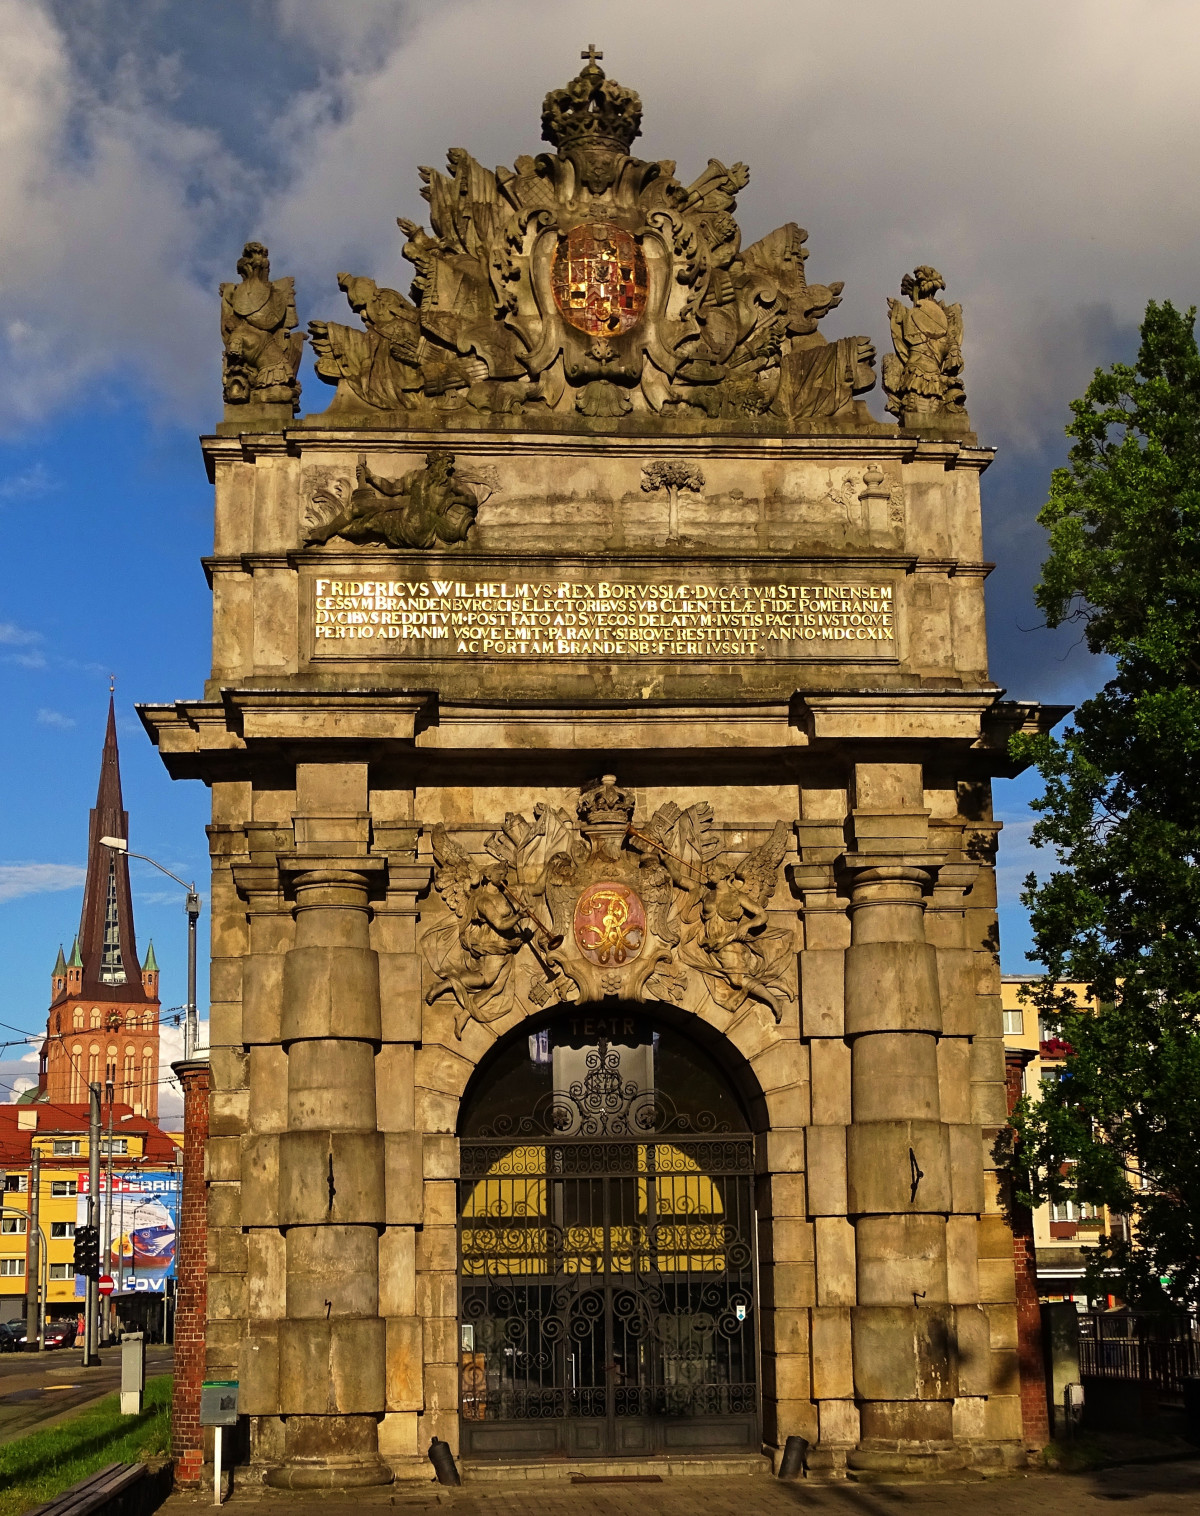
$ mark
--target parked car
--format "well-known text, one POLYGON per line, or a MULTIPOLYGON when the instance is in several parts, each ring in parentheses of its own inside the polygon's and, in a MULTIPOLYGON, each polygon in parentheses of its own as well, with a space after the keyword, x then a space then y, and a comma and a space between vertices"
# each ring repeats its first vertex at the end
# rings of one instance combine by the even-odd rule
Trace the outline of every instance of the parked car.
POLYGON ((43 1340, 45 1348, 69 1348, 74 1344, 77 1334, 77 1323, 74 1319, 70 1320, 47 1322, 44 1328, 43 1340))
POLYGON ((0 1352, 9 1352, 18 1350, 25 1340, 25 1323, 10 1322, 0 1323, 0 1352))

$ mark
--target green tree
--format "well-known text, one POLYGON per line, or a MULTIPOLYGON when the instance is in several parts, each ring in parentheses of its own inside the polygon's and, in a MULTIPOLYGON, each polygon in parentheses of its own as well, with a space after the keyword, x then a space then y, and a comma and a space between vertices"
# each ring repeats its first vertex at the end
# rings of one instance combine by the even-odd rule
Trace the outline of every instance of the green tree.
POLYGON ((1022 898, 1030 910, 1037 955, 1048 971, 1031 998, 1072 1049, 1062 1080, 1017 1107, 1014 1164, 1017 1197, 1033 1205, 1049 1199, 1102 1202, 1132 1219, 1132 1242, 1105 1237, 1089 1262, 1092 1282, 1140 1304, 1200 1304, 1200 359, 1194 329, 1195 313, 1151 302, 1145 314, 1136 364, 1097 371, 1083 398, 1072 403, 1069 466, 1056 470, 1040 521, 1049 533, 1049 551, 1035 595, 1050 627, 1079 621, 1090 649, 1111 659, 1114 674, 1058 740, 1045 736, 1014 738, 1015 755, 1037 766, 1045 784, 1032 841, 1057 853, 1058 868, 1041 885, 1030 875, 1022 898), (1056 980, 1090 984, 1102 1005, 1098 1014, 1079 1014, 1053 987, 1056 980))

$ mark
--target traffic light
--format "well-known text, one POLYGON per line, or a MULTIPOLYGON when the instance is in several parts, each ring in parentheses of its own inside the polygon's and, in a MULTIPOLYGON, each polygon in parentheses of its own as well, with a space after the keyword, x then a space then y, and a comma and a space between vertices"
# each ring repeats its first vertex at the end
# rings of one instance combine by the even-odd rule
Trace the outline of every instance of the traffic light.
POLYGON ((74 1268, 76 1273, 93 1280, 98 1279, 100 1275, 100 1242, 98 1228, 84 1225, 76 1227, 74 1242, 74 1268))

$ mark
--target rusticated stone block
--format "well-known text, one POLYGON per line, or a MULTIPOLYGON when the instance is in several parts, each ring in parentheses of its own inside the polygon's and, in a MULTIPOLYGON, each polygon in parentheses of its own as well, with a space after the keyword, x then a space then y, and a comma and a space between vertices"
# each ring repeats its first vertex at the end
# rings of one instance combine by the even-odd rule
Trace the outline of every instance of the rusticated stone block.
POLYGON ((933 1400, 867 1401, 861 1405, 861 1441, 864 1448, 891 1448, 904 1443, 949 1445, 952 1439, 953 1400, 933 1400))
POLYGON ((235 1137, 245 1132, 249 1124, 249 1091, 244 1089, 214 1092, 210 1095, 209 1118, 209 1131, 212 1136, 225 1137, 235 1137))
POLYGON ((839 948, 805 948, 799 956, 802 1031, 805 1038, 841 1038, 844 1032, 845 959, 843 950, 839 948))
POLYGON ((385 1322, 381 1319, 346 1318, 331 1320, 283 1320, 279 1325, 280 1367, 280 1412, 285 1415, 380 1414, 385 1408, 385 1322))
POLYGON ((210 1274, 208 1279, 207 1310, 209 1323, 226 1320, 241 1321, 246 1317, 246 1282, 244 1276, 210 1274))
POLYGON ((263 1227, 256 1227, 247 1234, 247 1305, 249 1318, 254 1322, 281 1319, 286 1313, 286 1245, 284 1235, 279 1231, 263 1227))
POLYGON ((288 1056, 288 1125, 290 1130, 373 1130, 376 1125, 374 1048, 369 1042, 343 1040, 308 1040, 292 1044, 288 1056))
POLYGON ((976 1215, 983 1210, 984 1200, 983 1167, 978 1127, 970 1124, 947 1124, 951 1186, 951 1208, 958 1215, 976 1215))
POLYGON ((927 1306, 922 1302, 918 1306, 896 1307, 856 1307, 851 1311, 855 1391, 860 1400, 952 1399, 957 1391, 952 1311, 948 1306, 927 1306))
POLYGON ((458 1259, 458 1237, 457 1228, 452 1226, 433 1226, 426 1224, 417 1233, 417 1266, 419 1270, 446 1270, 456 1268, 458 1259))
POLYGON ((420 960, 417 953, 381 952, 379 956, 379 975, 382 1037, 385 1042, 414 1043, 421 1041, 422 1002, 420 960))
POLYGON ((842 1039, 820 1038, 810 1044, 812 1120, 815 1125, 847 1125, 851 1118, 851 1050, 842 1039))
POLYGON ((856 1123, 901 1120, 936 1121, 940 1118, 936 1040, 932 1035, 912 1033, 881 1033, 856 1037, 852 1051, 853 1118, 856 1123))
POLYGON ((208 1224, 215 1227, 238 1227, 242 1226, 241 1184, 229 1183, 210 1183, 207 1188, 206 1204, 208 1224))
POLYGON ((947 1299, 946 1260, 946 1230, 944 1218, 936 1215, 916 1214, 900 1216, 862 1216, 856 1224, 858 1304, 866 1306, 911 1305, 915 1294, 926 1304, 945 1303, 947 1299))
POLYGON ((978 1222, 974 1216, 950 1216, 946 1223, 947 1277, 948 1300, 953 1304, 973 1304, 979 1300, 977 1233, 978 1222))
POLYGON ((243 1041, 249 1045, 278 1043, 281 1039, 281 1021, 283 998, 283 955, 255 953, 244 959, 242 993, 242 1021, 243 1041))
POLYGON ((295 947, 285 955, 283 965, 280 1040, 345 1038, 378 1041, 381 1036, 379 964, 376 953, 368 948, 343 946, 295 947))
POLYGON ((279 1225, 318 1225, 326 1222, 379 1225, 384 1223, 384 1135, 374 1132, 299 1132, 285 1132, 279 1136, 279 1225))
POLYGON ((279 1401, 279 1346, 277 1328, 257 1325, 253 1333, 243 1338, 239 1345, 238 1372, 239 1388, 238 1397, 239 1411, 244 1414, 256 1416, 275 1414, 279 1401))
POLYGON ((424 1372, 422 1326, 420 1319, 411 1316, 402 1318, 388 1318, 386 1324, 386 1402, 388 1411, 419 1411, 424 1409, 424 1372))
POLYGON ((249 1052, 250 1073, 248 1119, 249 1128, 254 1133, 279 1133, 287 1129, 287 1092, 288 1074, 287 1053, 280 1044, 253 1047, 249 1052))
POLYGON ((426 1180, 458 1180, 461 1165, 458 1139, 441 1133, 423 1137, 423 1173, 426 1180))
POLYGON ((375 1059, 376 1107, 379 1130, 387 1132, 413 1131, 415 1120, 414 1048, 410 1045, 384 1043, 375 1059))
POLYGON ((949 1123, 969 1123, 971 1119, 971 1091, 970 1046, 966 1038, 945 1036, 939 1039, 937 1051, 939 1102, 941 1119, 949 1123))
POLYGON ((953 1402, 952 1430, 955 1441, 975 1441, 983 1439, 986 1432, 986 1399, 982 1397, 971 1397, 961 1396, 953 1402))
POLYGON ((975 989, 975 954, 971 949, 939 947, 936 952, 936 966, 942 1015, 942 1031, 946 1036, 967 1037, 974 1035, 976 1030, 975 989))
POLYGON ((811 1330, 812 1397, 819 1400, 851 1398, 854 1393, 850 1312, 848 1308, 818 1307, 812 1311, 811 1330))
POLYGON ((214 1182, 236 1182, 240 1177, 240 1144, 238 1136, 210 1136, 207 1144, 205 1170, 207 1179, 214 1182))
POLYGON ((378 1263, 379 1279, 379 1312, 384 1317, 401 1317, 413 1315, 417 1307, 417 1280, 415 1260, 415 1229, 411 1226, 388 1226, 379 1237, 378 1263))
POLYGON ((279 1155, 280 1137, 273 1135, 255 1135, 241 1138, 241 1171, 246 1200, 246 1213, 256 1226, 279 1226, 279 1155))
POLYGON ((807 1152, 806 1173, 809 1209, 812 1216, 831 1215, 845 1215, 847 1211, 847 1127, 835 1126, 809 1126, 805 1135, 807 1152))
POLYGON ((860 1437, 859 1409, 852 1399, 823 1399, 818 1402, 819 1428, 819 1442, 822 1447, 852 1447, 858 1444, 860 1437))
POLYGON ((814 1223, 817 1272, 817 1296, 819 1305, 825 1307, 847 1307, 856 1303, 855 1232, 853 1224, 844 1217, 818 1217, 814 1223))
POLYGON ((942 1123, 924 1121, 892 1121, 851 1125, 847 1130, 848 1209, 851 1214, 901 1214, 918 1211, 946 1213, 951 1207, 947 1133, 942 1123), (921 1174, 914 1194, 912 1186, 915 1175, 913 1158, 921 1174))
POLYGON ((407 1225, 420 1225, 425 1219, 425 1186, 422 1175, 422 1138, 418 1132, 403 1133, 386 1133, 383 1139, 385 1160, 386 1220, 388 1226, 407 1225))
POLYGON ((418 1416, 416 1412, 389 1412, 379 1421, 378 1442, 380 1457, 390 1461, 419 1457, 418 1436, 418 1416))
POLYGON ((374 1228, 366 1226, 326 1225, 290 1227, 286 1239, 286 1293, 288 1317, 330 1319, 342 1316, 374 1316, 378 1309, 377 1270, 378 1238, 374 1228))
POLYGON ((985 1434, 987 1438, 998 1441, 1019 1441, 1022 1436, 1022 1425, 1021 1402, 1018 1394, 1008 1396, 993 1395, 986 1401, 985 1422, 985 1434))
POLYGON ((846 950, 845 973, 845 1031, 848 1036, 869 1032, 941 1032, 941 1016, 936 973, 935 951, 923 942, 877 941, 854 943, 846 950))
POLYGON ((993 1392, 990 1375, 991 1355, 988 1320, 985 1312, 979 1306, 958 1306, 954 1315, 957 1350, 958 1390, 960 1394, 970 1396, 985 1396, 993 1392))
MULTIPOLYGON (((793 1353, 808 1356, 811 1350, 810 1312, 802 1309, 778 1309, 761 1311, 761 1324, 764 1349, 778 1353, 793 1353)), ((810 1394, 806 1388, 805 1398, 810 1394)))

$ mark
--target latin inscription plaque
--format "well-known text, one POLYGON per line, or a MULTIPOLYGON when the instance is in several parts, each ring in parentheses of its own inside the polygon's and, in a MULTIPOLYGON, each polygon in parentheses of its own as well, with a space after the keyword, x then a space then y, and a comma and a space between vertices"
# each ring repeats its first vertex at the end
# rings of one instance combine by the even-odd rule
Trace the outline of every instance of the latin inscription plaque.
POLYGON ((313 580, 312 625, 314 655, 356 658, 460 656, 562 658, 604 657, 737 659, 815 657, 896 658, 893 590, 890 583, 635 583, 598 579, 591 581, 320 578, 313 580))

